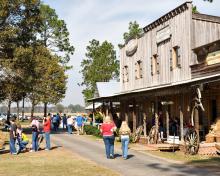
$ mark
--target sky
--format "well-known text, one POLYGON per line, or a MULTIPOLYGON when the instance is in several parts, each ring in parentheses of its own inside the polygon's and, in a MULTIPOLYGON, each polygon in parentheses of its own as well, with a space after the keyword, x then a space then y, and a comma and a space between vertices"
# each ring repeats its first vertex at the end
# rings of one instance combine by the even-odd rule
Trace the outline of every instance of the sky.
MULTIPOLYGON (((70 104, 79 104, 84 106, 84 101, 82 93, 83 87, 77 85, 82 82, 82 77, 79 71, 81 70, 80 65, 81 61, 85 58, 86 47, 93 38, 102 42, 106 40, 112 43, 115 47, 117 53, 119 52, 118 45, 119 43, 123 43, 123 33, 128 31, 128 25, 130 21, 137 21, 141 27, 144 27, 179 5, 185 2, 184 0, 113 0, 43 0, 44 3, 50 5, 50 7, 55 9, 60 19, 64 20, 70 33, 70 42, 75 48, 75 52, 71 59, 69 64, 73 66, 73 69, 67 72, 68 76, 68 80, 66 96, 61 103, 67 106, 70 104)), ((205 14, 220 16, 220 0, 213 0, 213 3, 205 2, 202 0, 194 0, 192 4, 196 5, 199 12, 205 14)))

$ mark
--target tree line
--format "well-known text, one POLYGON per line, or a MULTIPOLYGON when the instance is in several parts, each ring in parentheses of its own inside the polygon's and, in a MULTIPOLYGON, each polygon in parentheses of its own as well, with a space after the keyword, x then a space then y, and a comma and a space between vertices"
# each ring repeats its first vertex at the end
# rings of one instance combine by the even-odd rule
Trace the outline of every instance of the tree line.
POLYGON ((16 101, 17 105, 17 109, 19 112, 19 102, 23 101, 23 107, 24 105, 24 100, 27 99, 32 103, 31 113, 33 117, 34 107, 40 103, 44 103, 44 113, 47 114, 47 104, 56 104, 61 101, 65 95, 67 78, 66 71, 71 68, 68 64, 70 57, 74 52, 74 47, 70 44, 69 37, 69 33, 65 22, 58 17, 55 10, 50 7, 39 0, 1 0, 0 3, 0 102, 7 102, 8 106, 8 114, 10 114, 11 104, 16 101))
MULTIPOLYGON (((65 106, 61 104, 58 103, 58 104, 54 106, 50 106, 47 108, 48 112, 57 113, 59 112, 64 113, 68 113, 66 114, 70 113, 85 112, 85 108, 82 106, 78 104, 75 105, 71 104, 67 106, 65 106)), ((40 105, 37 105, 35 108, 35 113, 44 113, 44 107, 40 105)), ((2 106, 0 106, 0 112, 5 113, 7 113, 8 107, 4 105, 2 106)), ((31 113, 31 107, 24 107, 24 112, 27 113, 31 113)), ((17 108, 15 107, 11 107, 11 113, 17 113, 17 108)))

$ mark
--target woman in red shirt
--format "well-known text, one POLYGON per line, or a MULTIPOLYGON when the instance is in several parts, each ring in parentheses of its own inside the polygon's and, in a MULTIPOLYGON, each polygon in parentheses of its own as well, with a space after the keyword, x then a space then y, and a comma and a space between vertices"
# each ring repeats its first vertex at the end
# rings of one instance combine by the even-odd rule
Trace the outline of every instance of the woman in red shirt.
POLYGON ((116 127, 114 123, 109 116, 106 116, 104 122, 101 127, 100 130, 103 136, 104 144, 105 142, 106 157, 109 159, 113 159, 114 157, 114 139, 115 141, 114 132, 116 129, 116 127))
POLYGON ((46 146, 45 150, 50 150, 50 138, 51 124, 50 116, 47 116, 43 121, 43 126, 44 126, 43 130, 45 134, 46 146))

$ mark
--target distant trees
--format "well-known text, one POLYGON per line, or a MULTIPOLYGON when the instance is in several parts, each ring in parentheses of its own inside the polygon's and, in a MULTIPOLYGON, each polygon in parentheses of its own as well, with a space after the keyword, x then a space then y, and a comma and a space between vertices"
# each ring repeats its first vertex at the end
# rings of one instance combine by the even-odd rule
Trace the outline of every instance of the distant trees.
POLYGON ((85 110, 86 109, 82 106, 78 104, 75 105, 71 104, 68 106, 68 111, 72 113, 79 112, 84 112, 85 110))
MULTIPOLYGON (((85 107, 78 104, 72 105, 74 104, 67 105, 69 106, 64 106, 64 105, 60 103, 56 104, 58 105, 48 106, 48 112, 55 113, 61 112, 64 113, 68 114, 71 113, 81 112, 85 112, 85 107)), ((43 113, 44 111, 44 106, 43 106, 40 104, 35 106, 34 111, 38 113, 43 113)), ((6 113, 8 109, 8 107, 4 105, 2 106, 0 106, 0 112, 2 112, 6 113)), ((32 109, 32 107, 25 107, 24 109, 25 113, 31 113, 32 109)), ((15 113, 17 112, 17 108, 13 106, 12 108, 11 106, 11 113, 15 113)))
POLYGON ((64 112, 65 107, 61 104, 58 104, 54 107, 56 107, 56 111, 60 113, 64 112))
POLYGON ((107 41, 105 41, 102 43, 94 39, 93 40, 89 42, 89 44, 86 49, 87 50, 86 55, 85 53, 86 57, 81 63, 81 72, 83 77, 83 81, 80 85, 85 87, 85 88, 82 93, 83 93, 85 100, 86 100, 93 97, 96 87, 96 82, 107 82, 112 79, 117 79, 119 75, 119 62, 116 58, 116 52, 113 45, 107 41))

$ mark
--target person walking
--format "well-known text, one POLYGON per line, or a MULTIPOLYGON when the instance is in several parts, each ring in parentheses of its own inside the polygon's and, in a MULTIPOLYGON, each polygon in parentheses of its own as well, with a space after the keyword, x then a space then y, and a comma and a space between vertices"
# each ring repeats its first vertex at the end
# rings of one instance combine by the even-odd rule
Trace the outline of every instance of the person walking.
POLYGON ((50 150, 51 146, 50 145, 50 137, 51 123, 50 116, 46 116, 48 117, 44 118, 43 123, 43 129, 45 136, 46 143, 46 147, 45 150, 50 150))
POLYGON ((79 113, 78 113, 76 119, 77 133, 77 135, 82 134, 83 134, 84 119, 79 113))
POLYGON ((67 129, 67 117, 65 113, 64 116, 62 118, 63 130, 65 129, 63 128, 67 129))
POLYGON ((32 150, 29 151, 32 152, 34 151, 35 153, 38 149, 38 142, 39 128, 39 122, 34 116, 33 119, 31 123, 32 133, 32 150))
POLYGON ((126 160, 128 156, 128 146, 130 138, 129 137, 131 133, 131 131, 129 127, 128 126, 127 122, 125 121, 123 121, 119 130, 120 138, 121 136, 122 151, 122 157, 126 160))
POLYGON ((68 133, 71 134, 72 134, 73 128, 73 123, 74 121, 72 117, 70 116, 68 116, 67 121, 67 125, 68 133))
POLYGON ((53 128, 55 132, 58 131, 59 123, 59 114, 55 115, 54 114, 52 120, 53 126, 53 128))
POLYGON ((110 116, 106 116, 104 120, 104 122, 101 126, 100 130, 103 137, 103 139, 105 146, 106 155, 107 159, 114 159, 114 142, 115 138, 114 136, 114 132, 116 129, 116 127, 114 123, 111 119, 110 116))
POLYGON ((16 155, 17 153, 15 146, 16 139, 17 135, 16 133, 17 127, 15 122, 15 118, 13 117, 11 117, 10 120, 10 136, 9 134, 10 138, 9 142, 10 144, 10 152, 12 155, 16 155))

